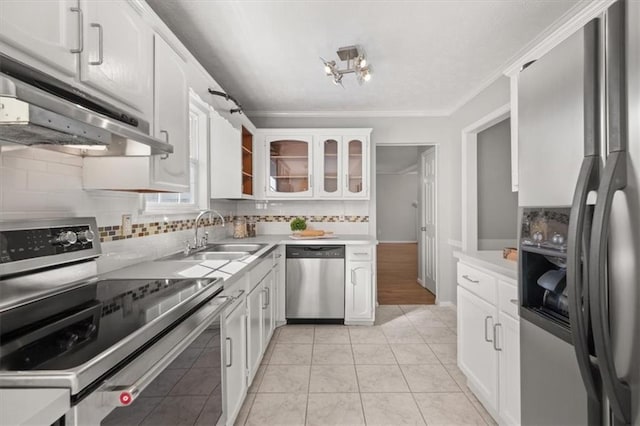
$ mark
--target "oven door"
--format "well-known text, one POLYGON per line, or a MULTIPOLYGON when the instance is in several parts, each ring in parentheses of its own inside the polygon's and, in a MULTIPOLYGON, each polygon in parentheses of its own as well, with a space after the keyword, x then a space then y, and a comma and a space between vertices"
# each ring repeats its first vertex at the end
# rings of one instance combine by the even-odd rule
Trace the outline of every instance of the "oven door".
POLYGON ((140 424, 194 424, 198 421, 213 425, 217 424, 222 416, 220 317, 225 308, 234 299, 230 297, 216 297, 185 319, 181 323, 143 352, 129 360, 125 360, 126 364, 112 375, 94 386, 92 391, 76 404, 65 417, 65 426, 140 424))

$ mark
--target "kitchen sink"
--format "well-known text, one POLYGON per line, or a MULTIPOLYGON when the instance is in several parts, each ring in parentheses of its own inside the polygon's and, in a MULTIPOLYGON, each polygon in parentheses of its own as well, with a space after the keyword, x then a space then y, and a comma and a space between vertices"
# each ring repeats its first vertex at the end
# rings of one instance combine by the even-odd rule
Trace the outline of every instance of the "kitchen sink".
POLYGON ((162 261, 172 261, 176 260, 183 261, 225 260, 234 260, 242 258, 254 253, 265 247, 267 244, 249 244, 222 243, 218 244, 209 244, 204 248, 186 255, 182 252, 177 253, 157 260, 162 261))
POLYGON ((219 244, 211 244, 206 247, 205 251, 210 252, 247 252, 251 254, 256 252, 266 246, 266 244, 254 244, 232 243, 223 243, 219 244))

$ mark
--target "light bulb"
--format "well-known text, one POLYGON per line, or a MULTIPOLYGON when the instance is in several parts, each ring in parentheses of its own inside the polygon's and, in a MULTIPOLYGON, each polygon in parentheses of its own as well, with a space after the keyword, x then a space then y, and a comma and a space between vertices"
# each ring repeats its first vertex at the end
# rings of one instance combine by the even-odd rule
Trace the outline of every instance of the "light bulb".
POLYGON ((331 75, 332 72, 331 67, 330 67, 327 65, 324 66, 324 70, 326 74, 327 75, 331 75))
POLYGON ((371 80, 371 76, 370 71, 369 73, 368 71, 364 73, 363 78, 364 81, 367 82, 371 80))
POLYGON ((359 65, 362 68, 366 67, 367 63, 367 60, 365 58, 361 58, 359 65))

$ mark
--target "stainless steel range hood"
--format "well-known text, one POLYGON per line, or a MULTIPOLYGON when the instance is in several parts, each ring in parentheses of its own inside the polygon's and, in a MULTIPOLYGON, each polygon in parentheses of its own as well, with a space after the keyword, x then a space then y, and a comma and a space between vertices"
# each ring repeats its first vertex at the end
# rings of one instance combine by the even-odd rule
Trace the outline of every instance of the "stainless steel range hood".
POLYGON ((17 144, 56 150, 76 155, 87 156, 146 156, 173 153, 173 148, 170 144, 150 136, 148 123, 96 98, 27 66, 0 54, 0 145, 17 144))

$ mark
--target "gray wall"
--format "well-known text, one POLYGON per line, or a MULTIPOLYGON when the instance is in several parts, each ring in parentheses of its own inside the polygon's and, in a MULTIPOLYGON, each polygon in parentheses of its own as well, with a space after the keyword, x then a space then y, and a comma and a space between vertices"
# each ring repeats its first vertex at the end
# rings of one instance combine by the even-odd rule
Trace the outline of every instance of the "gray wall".
POLYGON ((517 193, 511 191, 511 155, 510 132, 510 120, 507 119, 479 133, 477 137, 478 185, 478 250, 496 250, 515 243, 517 236, 517 206, 518 202, 517 193))
POLYGON ((418 189, 418 176, 416 172, 411 174, 377 174, 377 239, 381 242, 390 242, 394 241, 411 242, 417 241, 417 209, 411 205, 417 201, 418 189))

